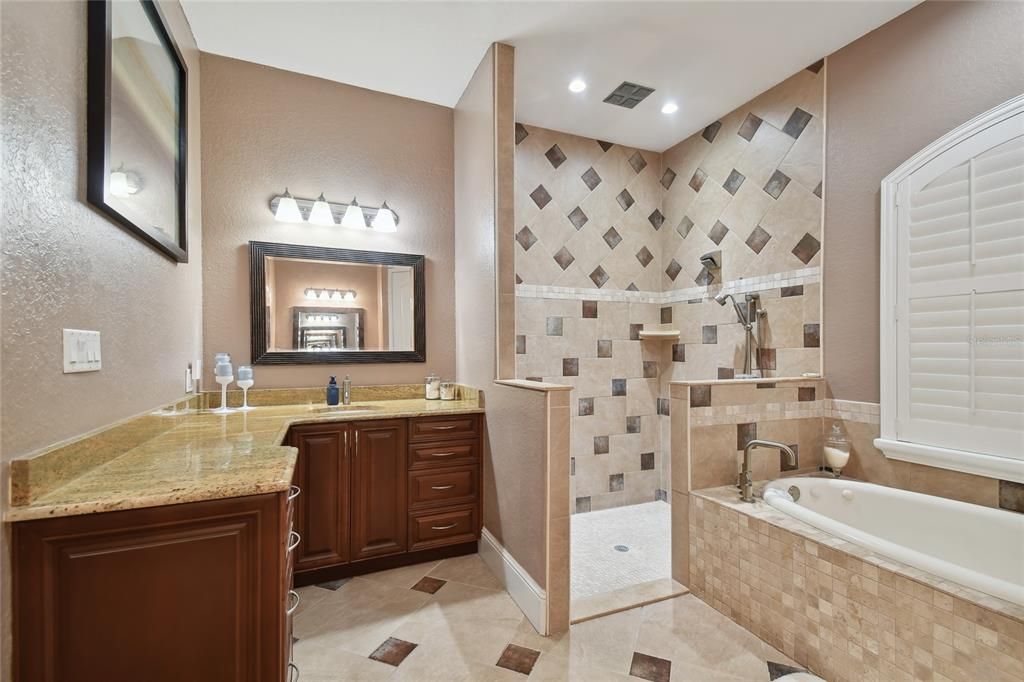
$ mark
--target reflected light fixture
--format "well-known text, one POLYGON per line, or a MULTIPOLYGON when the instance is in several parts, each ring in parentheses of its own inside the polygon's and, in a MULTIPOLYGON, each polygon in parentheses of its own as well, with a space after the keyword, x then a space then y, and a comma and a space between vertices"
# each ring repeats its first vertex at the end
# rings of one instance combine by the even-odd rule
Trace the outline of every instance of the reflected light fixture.
POLYGON ((282 222, 299 223, 304 221, 296 201, 286 188, 284 194, 280 197, 275 214, 275 219, 282 222))
POLYGON ((115 171, 111 172, 109 180, 108 190, 111 195, 120 198, 127 198, 137 193, 140 188, 135 174, 125 170, 124 166, 122 163, 115 171))
POLYGON ((359 229, 366 229, 366 225, 363 211, 355 199, 347 207, 342 220, 341 225, 348 228, 359 229))
POLYGON ((322 192, 313 205, 309 217, 308 222, 318 225, 328 225, 333 226, 335 223, 331 209, 322 192))
POLYGON ((571 81, 568 86, 569 90, 574 93, 581 93, 586 89, 587 85, 582 79, 576 78, 571 81))
POLYGON ((356 296, 356 292, 352 290, 348 290, 344 295, 344 300, 349 301, 355 300, 356 296))
POLYGON ((372 227, 379 232, 393 233, 397 231, 394 214, 385 201, 377 213, 372 223, 372 227))
POLYGON ((664 114, 672 114, 678 111, 678 105, 674 102, 667 102, 662 106, 661 111, 664 114))

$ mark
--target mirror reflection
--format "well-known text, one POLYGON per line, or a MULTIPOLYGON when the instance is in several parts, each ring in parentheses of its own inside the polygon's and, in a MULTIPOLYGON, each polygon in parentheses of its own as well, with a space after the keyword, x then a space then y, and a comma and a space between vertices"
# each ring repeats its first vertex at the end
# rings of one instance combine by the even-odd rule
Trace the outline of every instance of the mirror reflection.
POLYGON ((412 267, 265 256, 265 275, 267 331, 267 348, 271 351, 337 352, 342 351, 410 351, 414 349, 414 280, 412 267))

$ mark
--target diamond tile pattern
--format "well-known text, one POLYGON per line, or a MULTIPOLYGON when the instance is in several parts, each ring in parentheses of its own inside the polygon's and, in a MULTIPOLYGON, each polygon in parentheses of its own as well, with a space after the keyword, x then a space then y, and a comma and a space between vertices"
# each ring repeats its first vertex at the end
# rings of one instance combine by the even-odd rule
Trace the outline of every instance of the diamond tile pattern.
POLYGON ((557 169, 561 164, 565 162, 567 158, 557 144, 555 144, 544 154, 553 167, 557 169))
POLYGON ((533 232, 528 227, 524 226, 516 235, 516 239, 523 249, 527 251, 536 243, 537 239, 533 232))
POLYGON ((623 189, 616 198, 617 201, 623 211, 628 210, 635 202, 632 196, 627 189, 623 189))
POLYGON ((663 173, 660 183, 665 190, 670 189, 677 176, 677 174, 670 168, 666 168, 663 173))
POLYGON ((629 164, 638 175, 641 172, 648 166, 647 162, 639 151, 636 151, 629 159, 629 164))
POLYGON ((655 230, 659 230, 664 223, 665 218, 661 211, 656 209, 648 216, 648 220, 652 226, 655 230))
POLYGON ((613 249, 622 242, 622 238, 613 226, 602 236, 609 248, 613 249))
POLYGON ((588 188, 592 191, 600 185, 602 181, 601 177, 593 167, 589 167, 582 175, 581 178, 588 188))

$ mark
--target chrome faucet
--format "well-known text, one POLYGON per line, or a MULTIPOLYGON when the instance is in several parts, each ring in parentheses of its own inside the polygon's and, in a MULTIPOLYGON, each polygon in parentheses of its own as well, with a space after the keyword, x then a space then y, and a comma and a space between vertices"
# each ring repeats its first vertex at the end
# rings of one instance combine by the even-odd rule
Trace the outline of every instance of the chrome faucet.
POLYGON ((751 439, 744 448, 743 462, 739 485, 741 492, 741 500, 745 502, 754 502, 752 473, 751 472, 751 450, 759 447, 776 449, 786 454, 791 466, 797 466, 797 456, 790 447, 782 443, 768 440, 751 439))
POLYGON ((343 381, 342 386, 342 401, 344 405, 350 405, 351 401, 351 393, 352 383, 350 377, 346 376, 343 381))

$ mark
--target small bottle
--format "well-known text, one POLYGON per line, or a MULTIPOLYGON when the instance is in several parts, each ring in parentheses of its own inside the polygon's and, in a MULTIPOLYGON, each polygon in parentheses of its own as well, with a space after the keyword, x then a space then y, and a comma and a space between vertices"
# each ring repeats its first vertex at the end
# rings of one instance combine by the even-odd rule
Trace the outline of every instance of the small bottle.
POLYGON ((425 378, 425 398, 428 400, 436 400, 440 399, 440 385, 441 381, 439 376, 433 373, 425 378))
POLYGON ((844 434, 839 422, 834 422, 828 437, 824 444, 824 458, 826 466, 832 469, 835 476, 839 477, 841 470, 848 462, 851 448, 850 443, 844 434))
POLYGON ((339 404, 339 389, 335 376, 331 376, 326 391, 326 401, 328 406, 335 406, 339 404))

